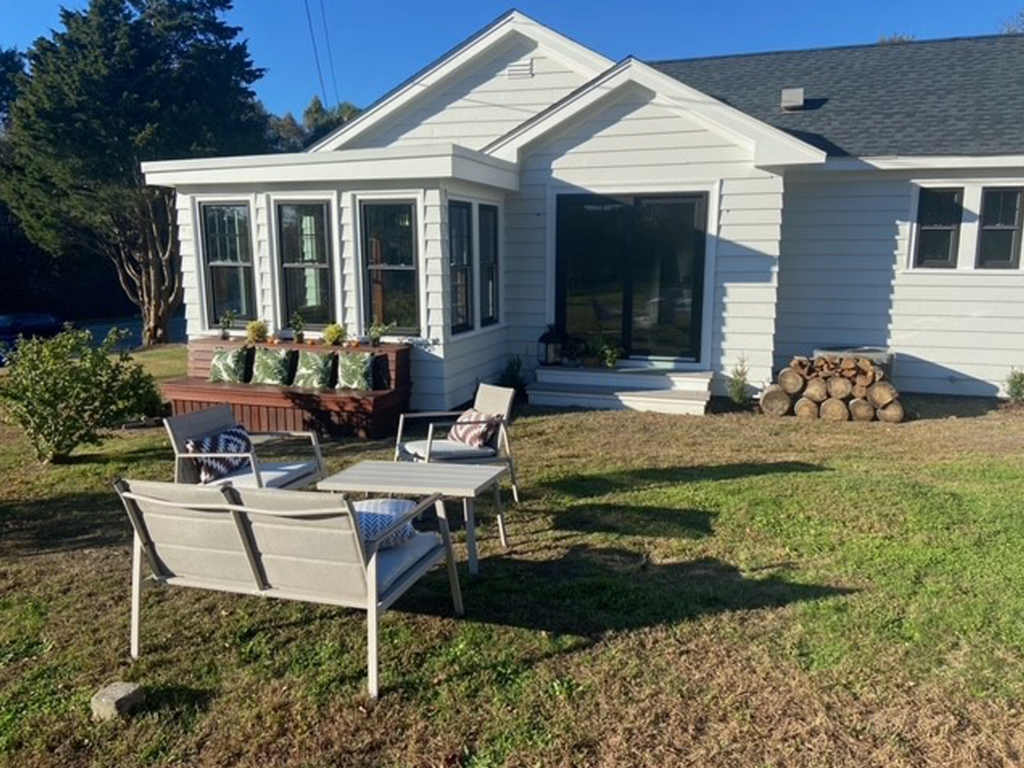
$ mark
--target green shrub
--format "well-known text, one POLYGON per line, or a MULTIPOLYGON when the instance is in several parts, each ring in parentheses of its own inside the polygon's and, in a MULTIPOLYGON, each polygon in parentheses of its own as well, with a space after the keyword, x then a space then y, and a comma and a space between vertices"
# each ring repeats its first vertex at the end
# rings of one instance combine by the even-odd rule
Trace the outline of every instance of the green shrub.
POLYGON ((322 337, 324 342, 329 345, 336 346, 343 344, 347 337, 347 333, 344 327, 336 323, 327 325, 323 330, 322 337))
POLYGON ((262 320, 253 320, 248 323, 246 327, 247 341, 251 344, 266 342, 269 334, 267 323, 262 320))
POLYGON ((506 365, 497 381, 498 386, 510 388, 515 390, 519 398, 525 397, 527 384, 525 379, 522 374, 522 360, 520 356, 516 355, 511 355, 507 360, 506 365))
POLYGON ((49 339, 20 339, 9 355, 9 371, 0 381, 0 401, 5 419, 23 429, 40 460, 55 463, 66 459, 78 445, 98 444, 101 430, 112 428, 127 420, 159 414, 163 408, 154 380, 126 351, 116 352, 125 334, 114 328, 98 348, 93 346, 91 333, 69 327, 61 334, 49 339))
POLYGON ((742 407, 748 407, 751 401, 751 397, 749 383, 749 372, 746 363, 745 357, 741 356, 730 372, 730 376, 728 384, 728 394, 731 401, 736 405, 742 407))
POLYGON ((1015 405, 1020 405, 1024 404, 1024 370, 1012 368, 1006 380, 1006 386, 1007 396, 1010 402, 1015 405))

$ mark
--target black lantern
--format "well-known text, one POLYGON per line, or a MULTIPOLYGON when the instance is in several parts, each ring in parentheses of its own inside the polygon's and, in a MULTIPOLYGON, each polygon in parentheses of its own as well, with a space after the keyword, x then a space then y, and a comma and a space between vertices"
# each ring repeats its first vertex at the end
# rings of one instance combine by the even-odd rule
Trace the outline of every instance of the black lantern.
POLYGON ((561 365, 563 339, 562 334, 552 325, 548 325, 546 331, 539 337, 538 344, 538 360, 541 365, 561 365))

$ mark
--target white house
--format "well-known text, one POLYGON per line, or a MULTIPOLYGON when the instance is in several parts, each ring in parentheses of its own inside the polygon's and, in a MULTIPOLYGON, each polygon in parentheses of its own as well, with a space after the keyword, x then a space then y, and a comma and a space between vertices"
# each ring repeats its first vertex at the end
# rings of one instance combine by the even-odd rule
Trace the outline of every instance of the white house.
POLYGON ((536 403, 620 406, 683 412, 702 411, 707 389, 721 390, 734 364, 744 358, 753 383, 765 383, 779 363, 823 345, 886 346, 896 354, 895 383, 904 390, 969 395, 995 395, 1012 366, 1024 364, 1024 274, 1020 261, 1024 176, 1024 36, 1014 35, 647 63, 631 58, 616 63, 513 10, 413 76, 305 153, 156 162, 143 166, 148 183, 176 188, 189 338, 216 334, 219 313, 228 308, 286 331, 292 312, 301 311, 311 329, 334 320, 360 335, 374 319, 397 324, 396 334, 413 342, 413 407, 447 408, 470 399, 478 381, 495 379, 511 355, 520 355, 528 372, 537 368, 537 340, 549 323, 583 339, 603 338, 626 353, 615 371, 540 367, 530 396, 536 403))

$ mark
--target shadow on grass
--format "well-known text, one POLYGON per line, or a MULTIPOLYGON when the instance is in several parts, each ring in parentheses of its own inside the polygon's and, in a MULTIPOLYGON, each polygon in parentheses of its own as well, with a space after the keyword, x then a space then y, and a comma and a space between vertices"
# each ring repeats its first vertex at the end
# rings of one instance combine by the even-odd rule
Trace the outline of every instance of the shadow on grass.
POLYGON ((6 504, 0 515, 0 553, 5 557, 24 557, 49 552, 73 551, 82 549, 126 545, 131 542, 131 524, 113 488, 105 492, 87 492, 6 504))
POLYGON ((143 712, 180 712, 184 711, 201 712, 206 710, 214 695, 213 690, 171 684, 167 685, 147 686, 145 690, 146 698, 143 712))
POLYGON ((775 462, 771 463, 738 463, 734 464, 639 468, 599 474, 577 474, 540 483, 542 486, 563 494, 580 498, 593 498, 612 493, 656 486, 667 486, 701 482, 726 481, 775 474, 789 474, 823 472, 828 470, 820 465, 803 462, 775 462))
MULTIPOLYGON (((846 588, 793 582, 778 573, 759 578, 747 578, 737 567, 717 559, 705 558, 689 561, 653 564, 643 554, 619 548, 594 548, 581 545, 569 549, 562 558, 540 561, 525 560, 502 556, 483 560, 480 576, 462 580, 467 620, 584 637, 595 642, 608 633, 673 624, 727 612, 780 608, 794 603, 843 596, 854 592, 846 588)), ((419 596, 400 599, 398 610, 438 615, 450 611, 450 601, 439 580, 428 590, 416 590, 419 596)))
POLYGON ((581 504, 556 513, 553 518, 553 526, 556 530, 583 533, 595 533, 679 539, 697 539, 709 536, 713 533, 712 524, 718 513, 703 510, 640 506, 601 504, 597 505, 581 504))

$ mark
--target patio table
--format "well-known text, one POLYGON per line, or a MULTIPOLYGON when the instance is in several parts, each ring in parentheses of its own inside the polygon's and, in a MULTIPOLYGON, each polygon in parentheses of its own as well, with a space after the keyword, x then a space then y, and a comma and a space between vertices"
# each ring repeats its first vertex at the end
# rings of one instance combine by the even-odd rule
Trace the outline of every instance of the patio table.
POLYGON ((489 489, 493 489, 501 540, 507 546, 500 496, 500 482, 509 473, 506 465, 475 465, 451 463, 415 463, 379 461, 362 461, 319 482, 317 487, 320 491, 354 493, 382 493, 417 496, 439 494, 446 499, 462 499, 465 519, 469 573, 478 574, 478 561, 475 526, 475 499, 489 489))

